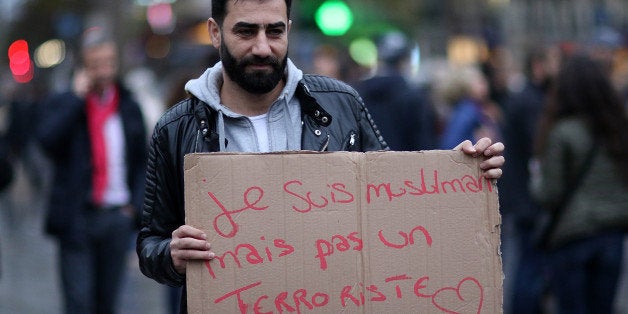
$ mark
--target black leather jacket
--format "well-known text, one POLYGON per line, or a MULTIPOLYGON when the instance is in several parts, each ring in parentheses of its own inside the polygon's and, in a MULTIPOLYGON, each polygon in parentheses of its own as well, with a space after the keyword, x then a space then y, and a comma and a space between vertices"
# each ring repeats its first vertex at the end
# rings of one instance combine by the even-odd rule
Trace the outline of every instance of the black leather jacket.
MULTIPOLYGON (((218 137, 215 126, 215 112, 206 104, 193 97, 181 102, 167 112, 156 125, 151 141, 149 149, 146 191, 140 231, 137 241, 137 250, 141 271, 147 276, 159 282, 174 286, 184 285, 185 278, 174 270, 169 247, 172 232, 185 223, 183 163, 184 155, 195 152, 211 152, 218 151, 218 137)), ((321 76, 305 75, 297 87, 296 95, 300 101, 303 128, 302 137, 302 149, 318 151, 363 151, 388 150, 387 146, 373 122, 357 92, 347 85, 339 81, 321 76)))

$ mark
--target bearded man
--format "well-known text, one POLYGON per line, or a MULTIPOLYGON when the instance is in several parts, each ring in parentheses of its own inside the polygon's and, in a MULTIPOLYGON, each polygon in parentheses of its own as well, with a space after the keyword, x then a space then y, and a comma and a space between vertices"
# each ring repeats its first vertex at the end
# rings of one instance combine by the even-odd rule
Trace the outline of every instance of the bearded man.
MULTIPOLYGON (((208 21, 208 29, 214 47, 220 51, 221 60, 198 78, 188 82, 185 89, 192 95, 164 114, 156 126, 150 143, 145 204, 142 219, 142 227, 137 239, 137 252, 142 273, 159 282, 174 286, 184 286, 187 260, 209 260, 215 257, 206 235, 200 230, 185 224, 183 162, 185 154, 197 152, 258 152, 303 150, 324 151, 365 151, 388 150, 387 145, 367 111, 357 92, 346 84, 331 78, 303 74, 288 58, 288 36, 291 26, 290 14, 291 0, 213 0, 212 5, 212 17, 208 21)), ((481 164, 485 177, 494 179, 501 176, 503 145, 484 137, 474 145, 468 140, 458 145, 465 153, 485 159, 481 164)), ((182 312, 186 311, 185 294, 181 303, 182 312)))

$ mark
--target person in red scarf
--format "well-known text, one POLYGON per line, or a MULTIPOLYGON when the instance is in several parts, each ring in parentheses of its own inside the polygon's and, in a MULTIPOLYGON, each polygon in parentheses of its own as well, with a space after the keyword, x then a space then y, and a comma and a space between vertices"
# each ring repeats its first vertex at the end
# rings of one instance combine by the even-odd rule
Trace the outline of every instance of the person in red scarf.
POLYGON ((114 313, 124 273, 129 245, 134 229, 138 226, 137 218, 143 202, 147 149, 147 135, 141 110, 130 94, 118 81, 118 59, 117 46, 101 28, 92 28, 84 33, 81 49, 82 68, 75 73, 72 89, 49 97, 39 112, 36 127, 36 135, 55 170, 49 198, 45 226, 47 232, 59 241, 59 264, 66 313, 114 313))

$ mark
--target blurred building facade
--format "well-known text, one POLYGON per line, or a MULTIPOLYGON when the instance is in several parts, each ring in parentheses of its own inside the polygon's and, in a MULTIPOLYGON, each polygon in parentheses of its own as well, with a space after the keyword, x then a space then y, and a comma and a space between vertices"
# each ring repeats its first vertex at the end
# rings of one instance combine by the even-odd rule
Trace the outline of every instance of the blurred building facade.
MULTIPOLYGON (((583 43, 588 42, 605 29, 613 29, 625 38, 628 27, 628 3, 624 0, 575 0, 571 1, 557 0, 540 1, 536 0, 446 0, 406 1, 344 0, 353 12, 355 19, 352 27, 345 35, 337 37, 324 36, 312 21, 315 11, 325 0, 300 0, 293 3, 294 32, 293 59, 307 61, 310 57, 299 52, 298 44, 308 47, 328 43, 347 46, 355 38, 372 36, 391 29, 398 29, 406 33, 420 45, 422 58, 435 58, 449 55, 453 39, 464 37, 478 41, 484 49, 507 47, 517 59, 525 46, 533 42, 551 44, 563 41, 583 43)), ((94 24, 107 25, 119 38, 120 42, 127 43, 124 57, 127 64, 134 65, 144 63, 166 73, 180 64, 181 60, 189 61, 206 57, 208 42, 203 25, 210 13, 210 0, 122 0, 102 1, 36 0, 23 1, 3 0, 0 10, 0 26, 10 31, 0 33, 0 41, 5 52, 10 43, 18 39, 26 39, 33 50, 48 39, 59 38, 65 41, 67 50, 66 63, 72 63, 76 40, 80 29, 94 24), (152 10, 162 24, 160 29, 151 22, 148 12, 157 5, 169 6, 164 10, 152 10)), ((51 78, 55 69, 37 69, 36 78, 51 78)), ((1 64, 8 64, 5 53, 1 64)))

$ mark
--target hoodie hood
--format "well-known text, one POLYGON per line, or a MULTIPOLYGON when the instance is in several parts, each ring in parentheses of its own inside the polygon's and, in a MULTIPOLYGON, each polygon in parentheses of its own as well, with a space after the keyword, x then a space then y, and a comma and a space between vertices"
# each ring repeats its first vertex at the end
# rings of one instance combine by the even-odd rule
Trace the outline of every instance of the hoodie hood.
MULTIPOLYGON (((217 129, 219 137, 221 151, 260 152, 257 142, 257 135, 252 123, 248 117, 234 112, 222 104, 220 97, 220 89, 223 83, 222 62, 218 62, 214 67, 209 68, 198 78, 188 81, 185 86, 185 90, 196 97, 217 112, 217 129)), ((268 127, 268 137, 270 141, 270 151, 289 150, 300 150, 301 123, 299 103, 295 96, 296 89, 299 81, 303 78, 303 72, 294 65, 292 61, 288 58, 284 75, 285 85, 279 97, 271 106, 267 115, 268 127)))

